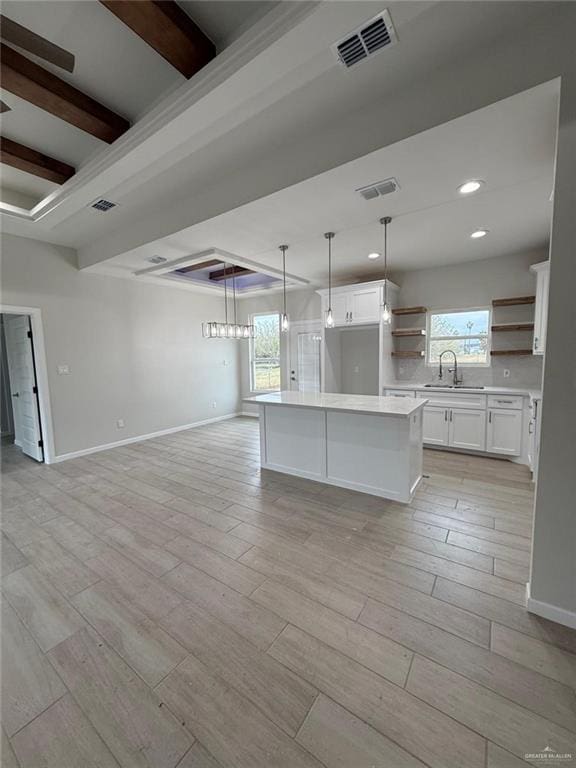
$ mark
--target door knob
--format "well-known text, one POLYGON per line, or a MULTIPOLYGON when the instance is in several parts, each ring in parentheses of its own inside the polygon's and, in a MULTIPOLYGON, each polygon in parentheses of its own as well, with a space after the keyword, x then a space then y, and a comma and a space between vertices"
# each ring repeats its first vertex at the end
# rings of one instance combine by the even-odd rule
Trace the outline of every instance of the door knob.
POLYGON ((19 397, 19 393, 14 393, 13 392, 12 397, 18 398, 16 397, 19 397))

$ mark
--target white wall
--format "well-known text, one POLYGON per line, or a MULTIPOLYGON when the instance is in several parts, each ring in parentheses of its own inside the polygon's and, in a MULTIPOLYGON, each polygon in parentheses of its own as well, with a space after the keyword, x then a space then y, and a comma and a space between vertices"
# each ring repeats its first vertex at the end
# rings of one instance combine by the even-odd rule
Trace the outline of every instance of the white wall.
MULTIPOLYGON (((490 307, 492 299, 535 294, 535 275, 529 271, 529 265, 547 260, 548 255, 545 250, 422 270, 394 274, 392 279, 400 285, 399 306, 425 306, 431 309, 444 309, 490 307)), ((489 386, 494 385, 540 388, 542 380, 542 358, 538 356, 492 358, 490 368, 463 367, 465 383, 489 386), (510 377, 504 378, 504 369, 510 370, 510 377)), ((425 361, 405 359, 395 361, 397 380, 425 382, 432 381, 437 374, 437 367, 426 366, 425 361)), ((507 332, 494 335, 492 341, 494 349, 515 348, 531 348, 533 336, 527 332, 507 332)), ((495 309, 493 315, 494 322, 520 322, 533 320, 534 306, 529 305, 495 309)), ((425 327, 425 315, 404 317, 397 326, 425 327)), ((411 344, 419 343, 409 339, 403 339, 395 344, 400 349, 411 349, 411 344)), ((425 348, 421 340, 418 348, 425 348)))
POLYGON ((44 329, 56 456, 236 412, 238 405, 238 342, 202 339, 201 321, 219 318, 223 314, 220 301, 210 296, 123 279, 87 274, 76 269, 76 255, 73 250, 33 240, 6 235, 2 240, 2 304, 41 308, 44 329), (70 375, 57 375, 58 365, 69 365, 70 375), (125 429, 117 429, 117 419, 125 419, 125 429))
POLYGON ((545 360, 540 458, 537 484, 529 609, 547 617, 576 628, 576 303, 574 296, 576 285, 576 186, 573 181, 576 164, 576 73, 570 78, 563 78, 562 84, 550 259, 550 293, 545 360))

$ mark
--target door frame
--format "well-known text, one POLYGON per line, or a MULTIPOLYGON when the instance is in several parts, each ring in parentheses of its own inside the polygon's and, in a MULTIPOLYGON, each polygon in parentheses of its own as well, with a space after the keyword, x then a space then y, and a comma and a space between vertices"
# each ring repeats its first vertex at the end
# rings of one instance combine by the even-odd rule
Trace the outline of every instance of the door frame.
POLYGON ((38 394, 38 399, 44 456, 44 463, 49 464, 53 463, 55 457, 53 427, 48 380, 48 374, 41 309, 36 307, 25 307, 0 304, 0 313, 5 314, 26 315, 30 318, 38 394))
MULTIPOLYGON (((315 319, 290 321, 287 339, 285 359, 286 363, 285 379, 286 383, 286 389, 290 390, 290 372, 292 368, 291 350, 292 346, 292 333, 300 331, 311 332, 317 330, 322 337, 321 346, 323 342, 322 319, 315 319)), ((322 392, 322 347, 320 353, 319 382, 320 392, 322 392)))

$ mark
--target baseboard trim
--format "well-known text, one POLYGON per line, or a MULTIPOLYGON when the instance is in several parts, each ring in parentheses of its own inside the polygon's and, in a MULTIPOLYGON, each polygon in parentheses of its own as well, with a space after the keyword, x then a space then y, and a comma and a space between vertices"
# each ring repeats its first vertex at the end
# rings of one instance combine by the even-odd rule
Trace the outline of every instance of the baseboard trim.
POLYGON ((576 629, 576 613, 530 597, 530 583, 526 583, 526 607, 529 612, 570 628, 576 629))
POLYGON ((246 411, 241 411, 236 415, 241 416, 256 418, 259 418, 259 413, 250 412, 246 411))
POLYGON ((187 430, 234 418, 243 414, 236 412, 224 415, 158 431, 117 441, 112 443, 104 444, 77 451, 64 454, 55 455, 51 460, 44 462, 50 464, 57 463, 103 451, 175 433, 187 430))

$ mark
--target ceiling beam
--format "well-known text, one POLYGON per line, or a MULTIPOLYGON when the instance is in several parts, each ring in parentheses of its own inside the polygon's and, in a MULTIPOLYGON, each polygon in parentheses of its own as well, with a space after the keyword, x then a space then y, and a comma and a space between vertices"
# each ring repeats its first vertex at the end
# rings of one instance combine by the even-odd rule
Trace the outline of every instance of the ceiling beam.
POLYGON ((211 281, 222 281, 234 277, 244 276, 250 274, 255 274, 255 270, 250 269, 238 266, 234 266, 209 273, 209 277, 211 281))
POLYGON ((143 40, 153 48, 185 77, 190 78, 210 61, 216 55, 215 46, 185 12, 172 0, 101 0, 99 1, 143 40))
POLYGON ((69 165, 28 147, 4 137, 0 137, 0 162, 23 171, 59 184, 62 184, 75 174, 75 168, 69 165))
POLYGON ((8 91, 44 110, 106 142, 111 143, 129 129, 129 122, 50 72, 44 69, 8 46, 2 44, 0 52, 2 87, 8 91))
POLYGON ((222 261, 218 259, 213 259, 202 262, 178 268, 179 269, 175 270, 181 273, 186 273, 203 269, 210 267, 216 266, 222 263, 222 261))

